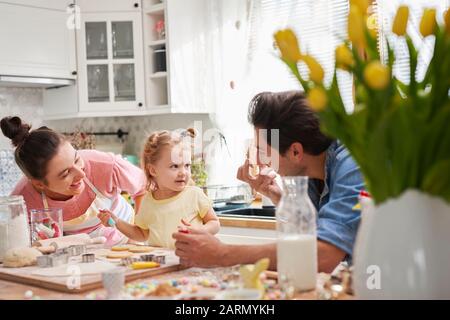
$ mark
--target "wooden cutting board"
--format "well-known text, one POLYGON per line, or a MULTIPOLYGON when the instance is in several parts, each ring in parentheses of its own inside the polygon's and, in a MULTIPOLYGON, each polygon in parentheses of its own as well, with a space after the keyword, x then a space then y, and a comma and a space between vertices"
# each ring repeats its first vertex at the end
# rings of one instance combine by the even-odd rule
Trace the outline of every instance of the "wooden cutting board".
MULTIPOLYGON (((20 283, 68 293, 80 293, 104 287, 103 286, 101 272, 97 274, 77 275, 77 268, 72 267, 75 263, 68 265, 67 271, 67 276, 50 277, 34 275, 32 273, 40 268, 36 266, 25 267, 21 268, 6 268, 0 265, 0 279, 20 283)), ((166 263, 157 268, 135 270, 123 267, 125 271, 125 281, 127 282, 141 278, 145 278, 176 271, 183 269, 179 263, 179 259, 175 255, 173 251, 167 250, 162 250, 166 256, 166 263)), ((89 250, 89 251, 95 253, 99 261, 114 261, 103 257, 105 249, 89 250)))

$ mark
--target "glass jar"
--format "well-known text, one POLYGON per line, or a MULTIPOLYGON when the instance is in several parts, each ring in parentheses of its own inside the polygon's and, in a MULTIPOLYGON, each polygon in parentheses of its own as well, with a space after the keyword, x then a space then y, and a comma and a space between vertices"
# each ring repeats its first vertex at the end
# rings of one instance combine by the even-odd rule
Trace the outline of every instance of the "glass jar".
POLYGON ((315 289, 316 285, 317 271, 317 247, 316 220, 317 212, 308 195, 308 177, 298 176, 296 177, 286 177, 282 178, 283 184, 283 194, 279 205, 276 211, 277 229, 278 236, 277 243, 277 260, 280 285, 288 298, 296 292, 311 290, 315 289))
POLYGON ((22 196, 10 196, 8 197, 0 197, 0 261, 3 261, 4 254, 10 249, 17 247, 28 247, 31 245, 29 224, 27 217, 27 210, 22 196))
POLYGON ((32 242, 54 238, 63 237, 63 227, 62 208, 50 208, 48 209, 30 209, 31 223, 31 230, 32 242))

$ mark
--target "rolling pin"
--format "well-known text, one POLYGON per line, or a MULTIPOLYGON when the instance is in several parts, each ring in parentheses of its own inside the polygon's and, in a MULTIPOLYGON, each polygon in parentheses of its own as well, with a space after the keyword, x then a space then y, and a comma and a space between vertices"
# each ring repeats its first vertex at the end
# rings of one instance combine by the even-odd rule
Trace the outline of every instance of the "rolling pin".
POLYGON ((83 245, 98 244, 102 244, 106 242, 106 237, 100 237, 92 238, 87 234, 78 234, 74 235, 70 235, 57 238, 48 239, 42 240, 37 241, 33 243, 33 246, 38 247, 49 248, 47 250, 52 250, 48 247, 57 247, 54 249, 59 249, 68 247, 74 245, 83 245))

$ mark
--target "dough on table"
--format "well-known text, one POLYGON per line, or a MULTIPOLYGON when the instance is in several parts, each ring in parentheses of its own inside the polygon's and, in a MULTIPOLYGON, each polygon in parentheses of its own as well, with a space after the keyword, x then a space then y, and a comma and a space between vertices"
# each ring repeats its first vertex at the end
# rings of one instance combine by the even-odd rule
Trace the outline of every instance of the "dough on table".
POLYGON ((122 245, 120 246, 113 246, 111 249, 111 251, 120 252, 124 251, 128 251, 131 247, 134 247, 130 245, 122 245))
POLYGON ((121 251, 117 252, 112 251, 106 255, 106 258, 113 259, 122 259, 130 257, 134 254, 133 253, 126 251, 121 251))
POLYGON ((23 247, 18 248, 13 248, 7 251, 4 256, 3 263, 4 267, 10 267, 14 268, 35 265, 37 262, 37 257, 43 254, 35 248, 23 247))
POLYGON ((146 246, 132 246, 134 247, 130 247, 128 250, 133 253, 145 253, 150 252, 156 249, 154 247, 146 246))

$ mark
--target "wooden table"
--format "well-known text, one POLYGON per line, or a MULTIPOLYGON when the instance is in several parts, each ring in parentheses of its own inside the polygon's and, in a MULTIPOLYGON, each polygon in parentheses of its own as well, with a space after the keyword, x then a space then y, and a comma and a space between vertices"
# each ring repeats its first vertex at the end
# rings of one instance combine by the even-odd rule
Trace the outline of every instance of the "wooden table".
MULTIPOLYGON (((51 300, 55 299, 74 300, 86 299, 86 296, 91 293, 105 294, 105 289, 99 289, 87 292, 76 294, 78 293, 73 294, 60 292, 41 288, 33 286, 29 286, 21 284, 8 281, 0 280, 0 300, 17 300, 24 299, 24 295, 27 290, 32 290, 35 296, 39 296, 43 299, 47 299, 51 300)), ((166 274, 152 277, 151 279, 165 279, 172 278, 180 276, 181 277, 186 274, 186 270, 181 271, 173 272, 166 274)), ((128 283, 137 283, 143 280, 136 280, 128 283)))
MULTIPOLYGON (((78 294, 64 293, 32 286, 25 285, 8 281, 0 280, 0 300, 20 300, 25 299, 25 291, 31 290, 35 296, 39 296, 41 299, 48 300, 84 300, 88 294, 96 293, 103 296, 105 292, 104 288, 78 294)), ((151 279, 165 280, 187 276, 193 269, 186 269, 184 270, 178 271, 152 277, 151 279)), ((305 292, 305 293, 298 294, 293 298, 296 300, 317 300, 317 296, 315 291, 305 292)), ((353 299, 353 296, 345 295, 341 298, 345 300, 353 299)), ((142 282, 143 279, 132 281, 128 283, 137 283, 142 282)), ((273 272, 269 274, 273 276, 277 274, 273 272)), ((148 277, 144 280, 148 280, 148 277)))

